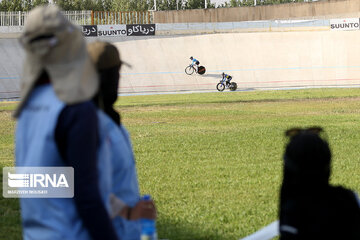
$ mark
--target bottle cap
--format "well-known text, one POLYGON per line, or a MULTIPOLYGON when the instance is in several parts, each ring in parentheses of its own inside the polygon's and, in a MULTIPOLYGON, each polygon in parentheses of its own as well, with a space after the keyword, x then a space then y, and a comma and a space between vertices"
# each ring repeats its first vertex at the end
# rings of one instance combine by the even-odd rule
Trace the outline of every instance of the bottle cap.
POLYGON ((148 194, 144 195, 143 195, 142 199, 145 200, 151 200, 151 196, 148 194))

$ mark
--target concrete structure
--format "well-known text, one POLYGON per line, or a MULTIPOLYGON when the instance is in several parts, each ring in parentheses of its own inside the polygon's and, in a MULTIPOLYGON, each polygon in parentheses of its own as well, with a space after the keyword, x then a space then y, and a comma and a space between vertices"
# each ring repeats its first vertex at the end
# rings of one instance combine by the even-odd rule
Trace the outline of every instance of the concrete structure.
POLYGON ((272 5, 265 5, 253 7, 222 8, 212 9, 180 10, 182 11, 160 11, 154 12, 154 23, 175 23, 208 22, 227 22, 250 21, 264 20, 287 19, 310 19, 314 18, 318 19, 322 17, 330 18, 347 17, 360 17, 360 1, 348 0, 330 0, 328 1, 323 1, 303 3, 295 3, 272 5))
POLYGON ((121 93, 136 93, 196 90, 215 90, 215 86, 220 79, 220 73, 225 72, 233 76, 233 80, 238 83, 239 89, 254 89, 308 87, 360 86, 360 47, 358 43, 360 39, 360 31, 341 32, 323 31, 321 32, 287 32, 265 33, 240 33, 186 36, 171 38, 159 38, 144 40, 117 42, 116 46, 120 49, 122 56, 134 67, 131 69, 123 67, 120 90, 121 93), (204 76, 197 75, 187 76, 184 72, 184 68, 188 65, 190 55, 200 60, 200 65, 204 65, 208 69, 204 76))
MULTIPOLYGON (((119 90, 121 94, 137 94, 182 91, 216 91, 215 86, 220 79, 222 71, 232 75, 240 90, 253 89, 270 89, 275 88, 360 86, 360 44, 360 31, 307 31, 305 32, 285 32, 229 33, 204 35, 168 37, 155 36, 144 39, 126 37, 122 38, 107 38, 103 40, 113 41, 120 51, 123 58, 133 66, 131 69, 126 67, 122 69, 121 84, 119 90), (208 71, 202 76, 196 74, 189 76, 185 74, 184 69, 190 62, 190 55, 200 60, 200 65, 204 65, 208 71)), ((0 99, 19 97, 19 81, 24 53, 16 39, 0 39, 0 99)), ((87 40, 95 40, 93 37, 87 40)))
MULTIPOLYGON (((161 24, 156 24, 156 35, 170 35, 191 34, 195 35, 202 34, 221 33, 252 32, 279 32, 302 31, 315 31, 330 30, 330 20, 325 19, 321 20, 313 19, 307 20, 277 20, 255 21, 229 22, 201 23, 183 23, 161 24)), ((0 28, 0 37, 1 35, 1 26, 0 28)))
POLYGON ((20 81, 20 77, 22 69, 22 64, 24 57, 24 53, 17 39, 0 39, 0 99, 11 99, 19 97, 20 81))
MULTIPOLYGON (((172 36, 174 35, 197 34, 225 33, 244 32, 255 32, 300 31, 311 31, 330 30, 330 19, 308 19, 306 20, 275 20, 253 21, 231 22, 200 23, 188 23, 156 24, 156 36, 167 35, 172 36)), ((23 26, 0 26, 0 38, 17 38, 23 30, 23 26)), ((120 26, 126 27, 126 25, 115 25, 120 26)))
MULTIPOLYGON (((114 42, 119 49, 123 58, 134 67, 130 69, 125 67, 122 70, 121 85, 119 89, 121 94, 135 94, 182 91, 216 91, 215 87, 220 78, 222 72, 229 73, 238 84, 240 90, 299 87, 317 87, 360 86, 359 41, 360 31, 330 31, 330 22, 327 18, 322 20, 281 20, 242 22, 156 24, 156 36, 140 37, 110 37, 101 39, 114 42), (197 57, 207 70, 205 75, 185 75, 184 68, 190 63, 189 56, 197 57), (175 35, 177 34, 205 34, 203 35, 175 35)), ((16 38, 22 32, 22 27, 0 27, 0 99, 18 98, 19 94, 19 85, 24 54, 16 38)), ((348 1, 330 1, 327 3, 336 5, 341 2, 355 11, 360 2, 354 3, 348 1)), ((296 4, 286 4, 277 8, 295 5, 296 4)), ((87 38, 89 42, 97 38, 87 38)), ((310 6, 307 2, 303 6, 310 6)))

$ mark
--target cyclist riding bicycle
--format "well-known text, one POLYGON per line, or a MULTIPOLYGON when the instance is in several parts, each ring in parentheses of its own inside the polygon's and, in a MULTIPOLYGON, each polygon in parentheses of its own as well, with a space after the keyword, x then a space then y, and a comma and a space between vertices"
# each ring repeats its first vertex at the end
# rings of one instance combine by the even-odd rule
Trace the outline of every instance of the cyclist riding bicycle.
POLYGON ((200 62, 196 59, 191 56, 190 59, 191 60, 192 60, 191 66, 192 65, 195 69, 196 67, 196 71, 197 73, 198 69, 200 62))
POLYGON ((229 75, 224 73, 223 71, 222 76, 222 82, 226 82, 226 85, 229 85, 231 80, 232 80, 232 76, 229 75))

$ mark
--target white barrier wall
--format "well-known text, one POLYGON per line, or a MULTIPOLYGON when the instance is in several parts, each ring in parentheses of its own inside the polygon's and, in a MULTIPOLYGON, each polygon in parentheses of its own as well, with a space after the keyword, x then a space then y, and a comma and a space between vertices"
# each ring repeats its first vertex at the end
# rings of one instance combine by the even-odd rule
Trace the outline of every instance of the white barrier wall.
POLYGON ((120 92, 124 93, 190 90, 213 90, 220 79, 220 73, 225 72, 233 76, 233 80, 238 83, 239 89, 267 88, 309 87, 360 86, 360 47, 358 43, 360 39, 360 32, 356 31, 341 32, 337 31, 322 31, 320 32, 286 32, 264 33, 236 33, 188 36, 119 42, 115 44, 119 49, 123 58, 128 62, 133 65, 132 69, 124 67, 122 73, 120 92), (184 72, 184 68, 188 65, 190 56, 194 56, 203 65, 208 69, 204 76, 197 75, 187 76, 184 72))
POLYGON ((18 39, 0 39, 0 99, 9 99, 18 98, 20 94, 19 89, 20 91, 20 78, 22 69, 22 65, 24 57, 24 53, 19 43, 18 39))
MULTIPOLYGON (((124 67, 122 71, 121 84, 119 90, 121 94, 134 94, 196 90, 201 91, 215 90, 215 85, 220 79, 221 73, 225 72, 233 76, 233 80, 237 82, 240 90, 249 89, 262 89, 300 87, 356 87, 360 85, 359 65, 359 24, 350 19, 338 21, 334 20, 305 20, 246 22, 236 23, 202 24, 166 24, 156 25, 155 36, 128 36, 125 32, 125 28, 120 31, 125 36, 88 37, 87 41, 102 40, 113 42, 120 50, 123 59, 133 65, 132 69, 124 67), (197 58, 207 69, 206 75, 201 76, 197 75, 187 76, 183 69, 190 63, 189 56, 197 58), (201 32, 201 29, 221 29, 229 32, 220 34, 156 36, 162 32, 191 31, 201 32), (268 29, 264 32, 238 33, 236 29, 268 29), (275 26, 282 31, 272 32, 275 26), (316 31, 319 27, 329 31, 316 31), (312 28, 312 31, 304 31, 304 27, 308 30, 312 28)), ((11 39, 0 39, 0 99, 19 97, 19 85, 24 54, 17 40, 10 34, 18 34, 14 29, 14 33, 5 33, 11 39)), ((149 25, 142 29, 144 33, 148 28, 150 33, 153 26, 149 25)), ((138 28, 128 25, 126 31, 130 28, 138 28)))
MULTIPOLYGON (((262 32, 281 31, 322 30, 330 30, 330 20, 324 19, 312 19, 310 20, 275 20, 253 21, 231 22, 197 23, 188 23, 156 24, 156 35, 166 35, 189 34, 217 33, 228 32, 257 32, 264 31, 262 32)), ((5 37, 10 33, 19 33, 23 31, 23 26, 0 26, 0 38, 5 37)), ((106 26, 116 28, 126 29, 126 24, 121 25, 105 25, 106 26)), ((96 25, 99 28, 104 28, 104 25, 96 25)), ((137 24, 139 25, 146 26, 145 24, 137 24)), ((343 19, 339 20, 343 22, 343 19)))

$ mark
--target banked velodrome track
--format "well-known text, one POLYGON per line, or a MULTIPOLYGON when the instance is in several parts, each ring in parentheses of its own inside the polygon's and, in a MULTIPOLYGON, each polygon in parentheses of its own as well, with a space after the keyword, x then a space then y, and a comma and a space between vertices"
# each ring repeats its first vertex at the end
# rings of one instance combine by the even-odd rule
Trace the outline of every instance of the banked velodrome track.
POLYGON ((20 79, 22 68, 22 64, 24 56, 24 52, 23 52, 17 39, 0 39, 0 99, 9 99, 18 98, 19 96, 20 83, 20 79))
MULTIPOLYGON (((248 33, 231 33, 200 35, 185 35, 168 37, 158 36, 143 38, 111 38, 101 39, 113 42, 120 50, 122 59, 131 64, 133 68, 123 67, 121 71, 121 83, 119 89, 120 94, 137 94, 196 91, 215 91, 215 85, 219 81, 221 73, 225 72, 233 76, 233 80, 238 83, 239 90, 254 89, 268 89, 310 87, 360 87, 360 31, 303 31, 301 32, 270 32, 248 33), (200 65, 204 65, 207 70, 206 75, 185 75, 184 68, 189 64, 191 55, 200 60, 200 65)), ((19 98, 20 78, 24 54, 17 39, 0 39, 0 99, 19 98)), ((94 41, 94 37, 87 40, 94 41)))

